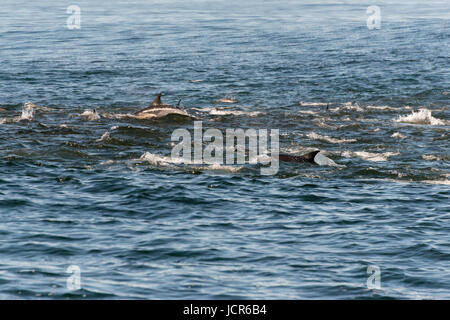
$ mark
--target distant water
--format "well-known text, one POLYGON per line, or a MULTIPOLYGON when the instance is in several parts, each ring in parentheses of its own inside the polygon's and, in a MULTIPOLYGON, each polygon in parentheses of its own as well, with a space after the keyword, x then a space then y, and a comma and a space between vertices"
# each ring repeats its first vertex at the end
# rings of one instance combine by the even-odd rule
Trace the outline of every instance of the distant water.
POLYGON ((449 112, 450 88, 450 16, 448 1, 233 1, 48 1, 1 0, 0 25, 0 299, 60 298, 215 299, 269 299, 450 298, 449 112), (183 109, 203 121, 204 128, 279 128, 281 152, 299 155, 318 148, 341 167, 283 163, 275 176, 262 176, 257 165, 198 167, 170 163, 171 133, 176 128, 193 129, 193 121, 185 118, 137 119, 126 115, 144 108, 162 90, 165 102, 175 104, 181 97, 183 109), (81 29, 68 30, 66 9, 71 3, 81 7, 81 29), (369 30, 366 25, 368 5, 381 7, 381 30, 369 30), (80 266, 81 290, 71 291, 66 285, 69 265, 80 266), (380 268, 381 290, 367 289, 368 266, 380 268), (238 99, 238 104, 213 103, 225 97, 238 99), (99 118, 91 116, 96 108, 99 118))

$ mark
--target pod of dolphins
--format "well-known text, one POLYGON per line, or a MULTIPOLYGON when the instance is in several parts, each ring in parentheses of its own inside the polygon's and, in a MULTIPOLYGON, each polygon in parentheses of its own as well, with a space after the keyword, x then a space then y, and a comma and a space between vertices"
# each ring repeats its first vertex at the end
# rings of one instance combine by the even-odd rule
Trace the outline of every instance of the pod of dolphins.
MULTIPOLYGON (((135 116, 144 118, 149 117, 163 117, 167 115, 172 114, 180 115, 190 117, 190 115, 179 107, 181 100, 179 100, 176 106, 171 105, 162 103, 161 98, 162 93, 159 93, 150 106, 144 109, 139 111, 134 114, 135 116)), ((299 156, 292 155, 286 154, 279 154, 279 161, 287 162, 302 163, 320 164, 316 156, 319 154, 320 150, 318 150, 299 156)), ((215 101, 217 102, 235 103, 238 100, 232 99, 223 99, 215 101)), ((327 107, 328 110, 328 104, 327 107)))

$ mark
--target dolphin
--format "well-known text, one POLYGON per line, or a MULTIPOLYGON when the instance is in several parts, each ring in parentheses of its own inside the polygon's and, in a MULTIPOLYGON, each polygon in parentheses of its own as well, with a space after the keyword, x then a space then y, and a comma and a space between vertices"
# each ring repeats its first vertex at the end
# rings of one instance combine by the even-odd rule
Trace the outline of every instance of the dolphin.
POLYGON ((180 108, 179 107, 181 100, 179 100, 177 106, 162 103, 161 98, 162 94, 160 92, 150 106, 146 108, 135 113, 134 116, 138 118, 160 118, 164 117, 168 115, 179 115, 188 117, 192 117, 188 113, 180 108))
POLYGON ((316 150, 300 156, 291 155, 287 154, 279 154, 279 160, 285 162, 305 163, 318 164, 314 160, 316 156, 320 151, 321 150, 316 150))
POLYGON ((310 163, 315 165, 324 166, 341 167, 345 167, 345 165, 336 164, 335 162, 324 155, 322 154, 320 150, 316 150, 300 156, 291 155, 287 154, 279 154, 279 161, 287 162, 302 163, 310 163))

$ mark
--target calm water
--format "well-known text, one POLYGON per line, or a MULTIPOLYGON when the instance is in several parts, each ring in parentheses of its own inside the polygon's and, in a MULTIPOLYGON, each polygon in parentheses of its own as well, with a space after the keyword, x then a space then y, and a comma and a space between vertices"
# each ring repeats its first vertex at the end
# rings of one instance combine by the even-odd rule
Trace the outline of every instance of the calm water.
POLYGON ((450 193, 449 180, 450 14, 448 1, 363 2, 355 1, 131 1, 35 1, 1 0, 0 19, 0 299, 56 298, 219 299, 265 299, 450 298, 450 193), (281 152, 299 155, 318 148, 341 167, 283 163, 275 176, 261 176, 259 165, 203 166, 178 165, 170 161, 172 131, 178 128, 193 129, 193 121, 185 118, 137 119, 125 115, 142 109, 162 90, 165 102, 175 104, 181 97, 183 108, 202 121, 204 128, 231 128, 280 129, 281 152), (73 3, 81 7, 81 30, 68 30, 66 8, 73 3), (368 30, 366 7, 375 4, 381 7, 381 30, 368 30), (81 290, 71 291, 66 285, 70 264, 81 268, 81 290), (367 266, 380 267, 381 290, 367 289, 367 266), (236 98, 238 104, 213 103, 223 97, 236 98), (97 120, 84 116, 94 109, 101 115, 97 120), (24 107, 27 101, 37 106, 24 107))

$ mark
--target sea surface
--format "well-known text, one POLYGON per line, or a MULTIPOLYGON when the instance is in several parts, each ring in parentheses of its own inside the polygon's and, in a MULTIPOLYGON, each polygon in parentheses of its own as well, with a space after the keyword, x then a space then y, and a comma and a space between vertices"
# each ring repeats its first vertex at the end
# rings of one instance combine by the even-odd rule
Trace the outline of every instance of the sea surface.
POLYGON ((0 0, 0 299, 450 299, 450 47, 450 13, 448 1, 198 1, 100 1, 0 0), (172 160, 172 132, 180 127, 193 131, 194 120, 202 121, 203 128, 279 129, 280 152, 297 155, 318 149, 337 166, 290 163, 281 163, 276 175, 261 175, 261 164, 185 165, 172 160), (148 106, 160 91, 164 103, 179 105, 194 118, 176 116, 140 120, 132 114, 148 106), (367 7, 380 6, 381 28, 369 30, 367 7), (81 10, 80 29, 68 29, 69 5, 78 5, 81 10), (215 102, 223 98, 237 99, 236 103, 215 102))

